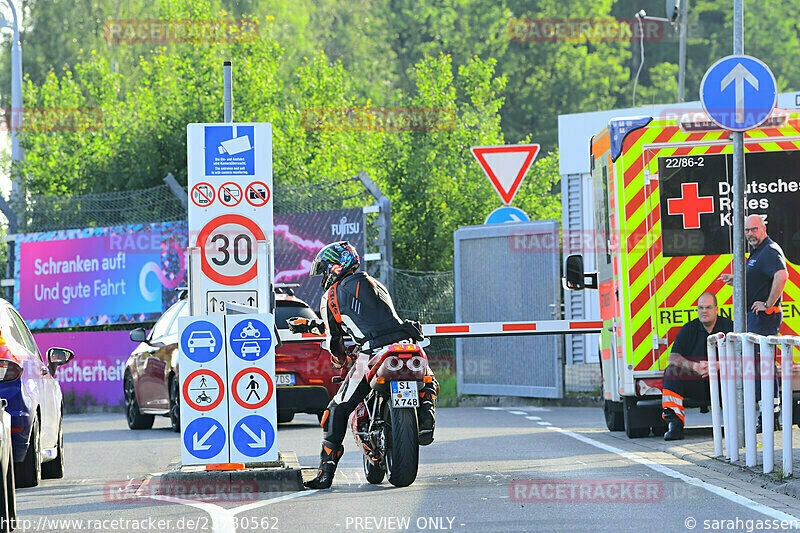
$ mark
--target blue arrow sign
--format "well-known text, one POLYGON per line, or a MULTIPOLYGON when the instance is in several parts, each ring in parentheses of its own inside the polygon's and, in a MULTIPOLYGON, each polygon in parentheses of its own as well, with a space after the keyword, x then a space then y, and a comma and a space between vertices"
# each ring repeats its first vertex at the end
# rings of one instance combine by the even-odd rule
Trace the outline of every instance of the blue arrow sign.
POLYGON ((200 459, 209 459, 219 454, 223 449, 227 439, 225 430, 219 421, 212 418, 202 417, 194 420, 186 426, 183 437, 185 446, 189 453, 200 459))
POLYGON ((222 334, 217 326, 211 322, 203 320, 198 320, 187 325, 181 335, 180 343, 182 352, 191 360, 197 363, 207 363, 216 357, 221 351, 223 347, 223 339, 222 334))
POLYGON ((505 206, 496 209, 490 213, 486 219, 485 224, 489 224, 510 223, 528 221, 530 220, 528 216, 525 212, 518 208, 510 206, 505 206))
POLYGON ((255 361, 265 356, 269 352, 272 342, 271 333, 265 324, 261 321, 257 319, 246 319, 239 322, 231 329, 230 336, 230 341, 231 348, 236 356, 246 361, 255 361))
POLYGON ((733 131, 744 131, 755 128, 767 119, 777 102, 777 87, 775 79, 767 65, 754 57, 743 55, 733 55, 721 59, 709 68, 702 81, 700 91, 702 105, 711 119, 722 128, 733 131))
POLYGON ((250 457, 257 457, 263 455, 272 448, 275 438, 275 432, 270 422, 264 417, 257 415, 250 415, 241 419, 234 427, 232 434, 233 443, 237 450, 244 455, 250 457))

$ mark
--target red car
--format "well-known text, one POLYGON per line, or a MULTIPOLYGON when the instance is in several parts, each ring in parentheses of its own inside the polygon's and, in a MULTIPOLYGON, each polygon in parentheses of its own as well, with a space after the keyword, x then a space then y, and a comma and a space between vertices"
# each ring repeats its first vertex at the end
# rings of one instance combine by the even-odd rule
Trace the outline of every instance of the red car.
MULTIPOLYGON (((176 432, 180 431, 179 382, 178 365, 179 353, 178 344, 179 338, 178 317, 188 316, 187 299, 182 299, 166 310, 148 334, 142 327, 132 330, 130 336, 132 341, 139 343, 127 360, 124 378, 124 399, 127 422, 131 429, 148 429, 152 427, 156 415, 170 417, 172 428, 176 432)), ((330 400, 338 389, 338 384, 332 383, 332 378, 339 374, 331 368, 329 352, 322 349, 319 341, 288 343, 276 347, 276 375, 278 418, 279 423, 289 423, 297 412, 317 414, 320 420, 330 400)), ((275 322, 280 334, 281 330, 288 332, 287 318, 297 316, 318 319, 312 309, 302 300, 293 296, 291 289, 279 287, 276 291, 275 322)))

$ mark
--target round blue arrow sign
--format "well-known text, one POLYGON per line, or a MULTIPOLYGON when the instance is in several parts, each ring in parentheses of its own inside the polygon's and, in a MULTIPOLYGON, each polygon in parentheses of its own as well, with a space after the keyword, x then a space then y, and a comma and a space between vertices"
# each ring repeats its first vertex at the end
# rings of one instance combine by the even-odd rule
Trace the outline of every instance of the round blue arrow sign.
POLYGON ((202 417, 194 420, 185 427, 183 438, 184 444, 189 453, 200 459, 211 459, 221 452, 226 442, 226 432, 220 422, 212 418, 206 417, 202 417))
POLYGON ((527 214, 520 209, 512 206, 505 206, 498 208, 491 212, 485 221, 485 224, 489 224, 510 223, 521 222, 530 220, 527 214))
POLYGON ((702 81, 700 91, 701 102, 710 119, 723 128, 732 131, 744 131, 755 128, 767 119, 777 103, 777 85, 771 70, 761 61, 748 55, 732 55, 721 59, 709 68, 702 81))
POLYGON ((275 432, 269 421, 264 417, 257 415, 250 415, 241 419, 234 427, 232 434, 233 444, 240 453, 249 457, 258 457, 263 455, 272 448, 275 438, 275 432))

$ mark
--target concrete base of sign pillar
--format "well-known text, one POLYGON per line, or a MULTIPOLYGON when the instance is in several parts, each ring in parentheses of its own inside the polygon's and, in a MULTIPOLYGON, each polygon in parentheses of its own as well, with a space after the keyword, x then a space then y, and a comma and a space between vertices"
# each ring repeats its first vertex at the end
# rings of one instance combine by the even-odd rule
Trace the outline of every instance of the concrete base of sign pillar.
POLYGON ((206 471, 204 466, 183 465, 179 463, 173 463, 168 471, 152 478, 142 485, 139 491, 143 492, 142 496, 153 495, 160 495, 186 499, 203 499, 235 502, 240 501, 245 502, 250 501, 248 494, 271 492, 292 492, 304 490, 302 472, 296 454, 291 452, 279 452, 279 461, 264 463, 245 463, 246 470, 218 471, 206 471))

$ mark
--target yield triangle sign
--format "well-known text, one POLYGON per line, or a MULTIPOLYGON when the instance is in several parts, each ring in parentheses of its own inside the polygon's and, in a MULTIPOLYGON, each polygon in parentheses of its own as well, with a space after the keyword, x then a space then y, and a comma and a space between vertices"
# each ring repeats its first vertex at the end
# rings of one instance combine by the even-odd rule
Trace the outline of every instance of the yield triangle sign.
POLYGON ((471 151, 505 204, 511 204, 528 170, 533 163, 540 148, 539 144, 529 144, 525 145, 509 145, 472 147, 471 151))

